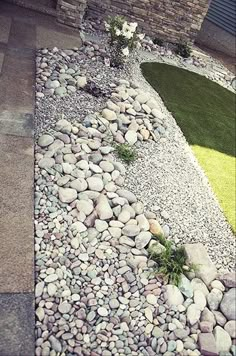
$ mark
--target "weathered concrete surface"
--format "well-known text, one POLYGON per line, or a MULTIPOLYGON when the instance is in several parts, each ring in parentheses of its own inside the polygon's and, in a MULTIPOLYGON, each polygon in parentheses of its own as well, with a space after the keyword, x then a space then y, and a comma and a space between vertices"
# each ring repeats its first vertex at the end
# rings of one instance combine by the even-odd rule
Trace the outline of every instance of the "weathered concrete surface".
POLYGON ((32 356, 35 354, 34 347, 34 313, 31 312, 34 310, 34 293, 27 294, 0 294, 0 356, 32 356))

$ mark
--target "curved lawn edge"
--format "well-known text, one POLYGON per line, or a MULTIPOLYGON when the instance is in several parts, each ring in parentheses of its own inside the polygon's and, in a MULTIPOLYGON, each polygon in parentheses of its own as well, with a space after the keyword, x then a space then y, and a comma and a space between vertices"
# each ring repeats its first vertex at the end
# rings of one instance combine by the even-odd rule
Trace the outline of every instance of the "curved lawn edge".
POLYGON ((187 141, 190 145, 200 165, 204 171, 226 217, 234 232, 236 231, 235 212, 235 198, 236 194, 235 187, 235 130, 234 111, 235 95, 230 91, 211 81, 205 77, 191 71, 166 64, 154 62, 141 63, 141 70, 143 75, 148 82, 159 94, 168 109, 172 114, 183 133, 187 141))

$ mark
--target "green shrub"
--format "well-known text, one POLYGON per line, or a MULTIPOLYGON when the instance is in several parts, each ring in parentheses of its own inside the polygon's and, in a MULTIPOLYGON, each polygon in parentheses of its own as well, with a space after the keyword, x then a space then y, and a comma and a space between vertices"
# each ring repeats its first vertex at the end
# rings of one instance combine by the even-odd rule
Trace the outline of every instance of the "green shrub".
POLYGON ((129 164, 134 161, 137 157, 137 154, 134 148, 131 147, 127 144, 118 144, 116 145, 115 146, 115 150, 119 158, 123 160, 124 161, 129 164))
POLYGON ((190 46, 186 43, 185 42, 181 42, 177 44, 175 52, 179 55, 184 58, 187 58, 191 56, 191 50, 190 46))
MULTIPOLYGON (((180 282, 182 273, 186 272, 187 260, 187 258, 185 250, 183 246, 177 247, 174 246, 171 241, 166 240, 163 236, 154 237, 166 248, 160 253, 155 253, 155 247, 153 250, 150 246, 148 250, 150 255, 150 258, 156 262, 157 266, 153 272, 163 276, 169 283, 174 284, 178 286, 180 282)), ((193 268, 191 265, 187 270, 192 270, 193 268)))
POLYGON ((158 37, 154 38, 153 42, 154 44, 159 46, 163 46, 164 41, 160 38, 156 38, 158 37))

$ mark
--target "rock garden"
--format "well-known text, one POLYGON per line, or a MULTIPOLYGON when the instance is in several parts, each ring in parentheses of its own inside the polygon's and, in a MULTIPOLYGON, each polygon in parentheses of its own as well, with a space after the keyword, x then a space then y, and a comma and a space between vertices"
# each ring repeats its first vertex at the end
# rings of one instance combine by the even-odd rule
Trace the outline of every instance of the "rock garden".
POLYGON ((171 62, 206 76, 229 88, 233 76, 211 58, 199 52, 186 60, 175 54, 171 49, 153 43, 151 39, 140 37, 140 48, 123 67, 112 66, 112 54, 107 48, 107 35, 96 32, 98 24, 89 22, 90 33, 84 33, 84 47, 69 50, 53 49, 41 49, 37 56, 36 99, 35 189, 36 337, 36 356, 96 356, 213 355, 236 355, 236 285, 234 267, 234 236, 205 177, 172 115, 168 112, 159 96, 147 83, 142 76, 139 65, 144 60, 171 62))

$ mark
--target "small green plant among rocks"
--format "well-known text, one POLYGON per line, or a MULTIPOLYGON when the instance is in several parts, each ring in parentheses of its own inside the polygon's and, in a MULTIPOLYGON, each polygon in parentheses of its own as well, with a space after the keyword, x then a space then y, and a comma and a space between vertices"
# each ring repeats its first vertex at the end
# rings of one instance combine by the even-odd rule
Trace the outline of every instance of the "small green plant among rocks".
POLYGON ((129 22, 122 16, 117 16, 113 17, 109 17, 105 24, 105 30, 109 33, 111 50, 110 57, 110 62, 111 66, 117 67, 121 67, 125 62, 131 51, 135 49, 141 47, 140 40, 144 39, 144 34, 138 34, 137 31, 138 24, 135 22, 129 22))
POLYGON ((150 255, 150 258, 156 262, 157 266, 153 272, 156 273, 164 277, 168 282, 177 286, 179 285, 181 279, 181 275, 185 273, 194 269, 194 266, 187 266, 187 258, 185 250, 183 246, 177 247, 173 245, 171 241, 166 240, 163 236, 155 236, 157 242, 150 246, 148 250, 150 255))
POLYGON ((188 43, 184 42, 179 42, 176 47, 176 51, 175 49, 176 54, 177 54, 184 58, 187 58, 191 56, 191 48, 188 43))
POLYGON ((115 147, 116 152, 119 158, 123 160, 124 161, 129 164, 134 161, 137 157, 137 154, 134 148, 131 147, 127 144, 117 144, 115 147))

